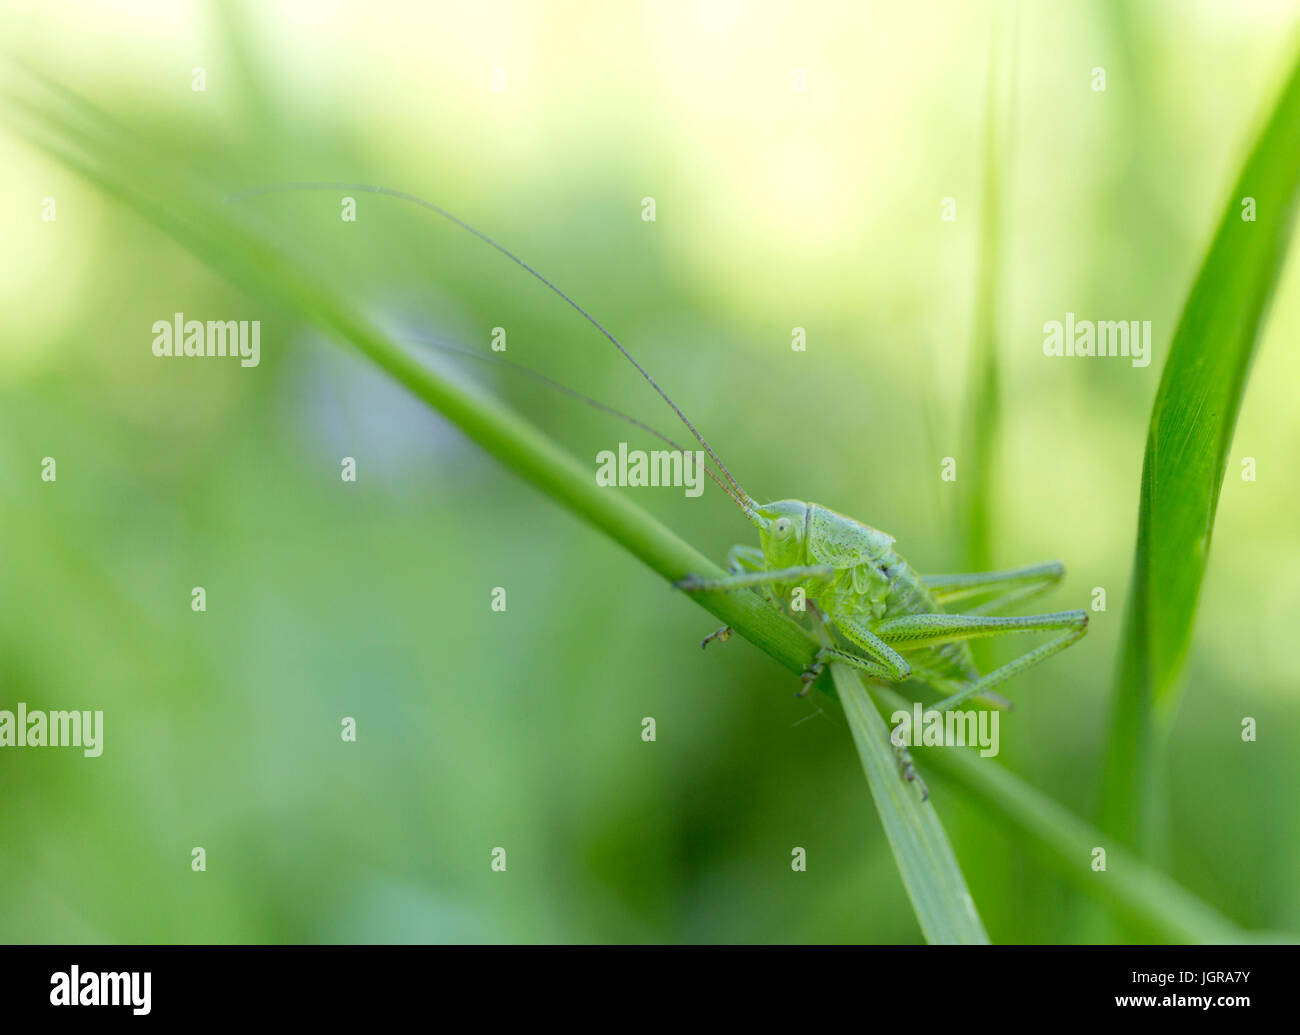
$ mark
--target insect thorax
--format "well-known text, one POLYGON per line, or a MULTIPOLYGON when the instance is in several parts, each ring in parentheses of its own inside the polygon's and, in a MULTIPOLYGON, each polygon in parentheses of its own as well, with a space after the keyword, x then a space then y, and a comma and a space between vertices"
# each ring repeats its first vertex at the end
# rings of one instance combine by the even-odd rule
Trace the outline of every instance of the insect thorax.
POLYGON ((938 607, 919 575, 893 548, 894 539, 889 534, 819 505, 811 505, 806 548, 810 564, 830 564, 837 569, 835 576, 820 588, 830 608, 847 608, 869 622, 893 615, 936 611, 938 607))

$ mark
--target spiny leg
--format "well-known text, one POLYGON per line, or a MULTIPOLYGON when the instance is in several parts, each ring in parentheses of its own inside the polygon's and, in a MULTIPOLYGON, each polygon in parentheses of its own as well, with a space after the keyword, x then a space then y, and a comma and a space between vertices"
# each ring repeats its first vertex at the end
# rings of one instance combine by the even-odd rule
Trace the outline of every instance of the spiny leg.
POLYGON ((829 620, 832 625, 843 634, 845 638, 861 649, 866 657, 884 671, 882 677, 891 682, 901 682, 909 678, 911 671, 910 665, 898 651, 868 627, 856 620, 841 616, 829 620))
POLYGON ((976 605, 963 607, 962 614, 977 615, 1018 603, 1042 593, 1060 581, 1064 574, 1064 566, 1059 562, 1054 561, 1010 570, 994 572, 931 575, 923 575, 922 580, 939 604, 944 605, 990 594, 990 599, 976 605))
POLYGON ((728 592, 735 589, 759 587, 806 578, 825 577, 834 574, 834 567, 827 565, 815 565, 739 573, 716 579, 705 579, 694 576, 688 576, 676 583, 676 587, 687 592, 728 592))
MULTIPOLYGON (((904 658, 875 633, 864 625, 851 619, 839 618, 834 625, 845 637, 865 651, 875 654, 888 662, 892 670, 887 678, 894 682, 901 682, 911 675, 911 667, 904 658)), ((928 788, 915 769, 914 761, 906 746, 899 738, 901 726, 891 733, 890 740, 900 772, 904 780, 917 783, 921 791, 923 801, 928 799, 928 788)))
MULTIPOLYGON (((740 574, 747 571, 753 572, 763 570, 765 561, 761 548, 749 545, 736 544, 727 553, 727 568, 733 574, 740 574)), ((730 638, 734 630, 729 626, 724 626, 705 637, 701 644, 703 650, 714 640, 725 644, 730 638)), ((769 596, 770 601, 775 605, 775 600, 769 596)))
POLYGON ((744 571, 760 571, 765 569, 765 558, 761 548, 753 545, 737 544, 730 548, 727 555, 727 567, 730 572, 737 573, 744 571))
MULTIPOLYGON (((887 668, 885 679, 893 682, 901 682, 910 676, 911 668, 907 661, 869 628, 854 620, 841 617, 834 620, 834 626, 849 640, 887 668)), ((904 780, 917 783, 922 792, 922 800, 928 800, 928 788, 916 771, 914 761, 906 746, 898 737, 902 727, 898 727, 889 737, 896 758, 900 773, 904 780)))
POLYGON ((1047 631, 1059 628, 1087 628, 1087 614, 1080 609, 1028 616, 997 616, 939 613, 915 613, 888 618, 873 627, 875 633, 884 642, 895 648, 906 650, 939 645, 943 643, 998 636, 1013 632, 1047 631))
POLYGON ((859 655, 824 645, 801 676, 803 687, 795 696, 804 697, 829 662, 839 661, 865 672, 875 678, 891 682, 901 682, 910 676, 910 667, 904 658, 866 627, 848 618, 821 618, 823 624, 835 628, 863 652, 859 655))
POLYGON ((892 681, 891 668, 887 663, 830 647, 823 647, 818 651, 813 660, 804 670, 801 676, 802 687, 794 696, 804 697, 824 671, 827 664, 833 662, 841 662, 866 673, 878 679, 892 681))
POLYGON ((903 728, 900 724, 890 735, 890 740, 902 777, 909 782, 915 782, 921 790, 921 801, 928 800, 928 788, 924 781, 919 775, 916 770, 913 758, 899 735, 903 728))
MULTIPOLYGON (((1059 560, 1002 571, 929 575, 923 575, 922 580, 938 603, 945 605, 986 597, 981 603, 962 605, 960 614, 979 615, 1004 609, 1039 595, 1059 583, 1064 574, 1064 566, 1059 560)), ((978 695, 978 699, 991 707, 1004 710, 1012 707, 1011 701, 996 693, 987 691, 978 695)))
POLYGON ((949 709, 1000 684, 1059 652, 1083 637, 1087 631, 1088 617, 1084 611, 1076 610, 1034 616, 1006 617, 973 615, 923 614, 902 616, 882 622, 874 630, 885 643, 900 649, 926 647, 954 641, 1001 635, 1005 633, 1062 630, 1061 635, 966 685, 963 689, 933 706, 937 712, 949 709))

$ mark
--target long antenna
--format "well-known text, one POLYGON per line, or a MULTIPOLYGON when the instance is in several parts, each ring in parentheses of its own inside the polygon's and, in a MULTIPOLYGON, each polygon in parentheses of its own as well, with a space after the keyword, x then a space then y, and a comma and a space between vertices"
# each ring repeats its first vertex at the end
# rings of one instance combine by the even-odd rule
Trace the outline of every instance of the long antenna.
POLYGON ((734 490, 734 497, 748 515, 753 513, 754 503, 702 435, 650 374, 631 354, 620 341, 575 300, 537 270, 486 234, 440 206, 406 192, 380 186, 352 183, 320 182, 302 182, 260 186, 230 195, 226 201, 237 201, 264 194, 309 190, 341 190, 379 194, 409 202, 433 212, 476 237, 496 250, 538 280, 573 308, 615 346, 672 409, 717 466, 734 490))
MULTIPOLYGON (((651 435, 670 446, 674 451, 687 455, 688 451, 670 437, 638 419, 528 367, 494 355, 490 355, 440 339, 406 334, 402 336, 421 345, 464 357, 491 366, 498 366, 530 378, 607 415, 623 421, 651 435)), ((707 465, 701 463, 700 468, 721 490, 744 510, 747 504, 707 465)))

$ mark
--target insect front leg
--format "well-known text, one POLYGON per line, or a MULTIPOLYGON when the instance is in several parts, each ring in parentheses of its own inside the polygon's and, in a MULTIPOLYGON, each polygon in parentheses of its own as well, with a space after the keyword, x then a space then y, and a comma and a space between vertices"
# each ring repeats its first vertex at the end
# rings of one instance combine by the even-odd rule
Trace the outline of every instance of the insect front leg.
POLYGON ((687 592, 727 592, 737 589, 758 587, 808 578, 828 577, 834 574, 835 569, 829 565, 801 566, 740 573, 717 579, 705 579, 690 575, 676 583, 676 587, 687 592))
POLYGON ((1056 638, 1021 655, 1005 665, 969 683, 961 690, 933 706, 936 711, 949 709, 1008 680, 1075 643, 1085 635, 1089 618, 1084 611, 1075 610, 1034 616, 1014 617, 951 614, 920 614, 900 616, 880 623, 875 631, 884 642, 900 650, 934 646, 942 643, 1000 635, 1017 632, 1061 631, 1056 638))
MULTIPOLYGON (((750 545, 737 544, 730 549, 727 556, 727 569, 734 575, 750 572, 763 571, 765 562, 761 548, 750 545)), ((730 639, 733 631, 730 626, 724 626, 705 637, 701 644, 703 650, 713 641, 726 642, 730 639)), ((764 594, 775 606, 775 598, 765 590, 764 594)))

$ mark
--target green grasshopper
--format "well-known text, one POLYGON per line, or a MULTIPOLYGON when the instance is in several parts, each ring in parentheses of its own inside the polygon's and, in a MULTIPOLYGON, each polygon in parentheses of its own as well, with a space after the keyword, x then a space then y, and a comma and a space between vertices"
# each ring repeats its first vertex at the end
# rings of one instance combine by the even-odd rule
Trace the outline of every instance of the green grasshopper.
MULTIPOLYGON (((668 404, 723 475, 706 468, 706 473, 740 508, 758 531, 759 545, 735 545, 727 556, 728 576, 716 580, 689 576, 676 585, 689 593, 758 591, 775 607, 799 619, 812 615, 819 628, 813 637, 822 645, 802 675, 798 696, 805 696, 830 662, 844 663, 881 682, 896 683, 915 677, 946 695, 932 708, 943 712, 974 698, 996 708, 1011 706, 994 688, 1077 642, 1087 633, 1088 617, 1082 609, 1016 617, 988 613, 1042 593, 1063 578, 1063 564, 1051 562, 1006 571, 922 576, 893 549, 893 536, 818 504, 789 499, 759 505, 745 491, 687 416, 613 334, 555 284, 493 239, 437 205, 397 190, 360 184, 283 184, 247 192, 236 197, 287 190, 344 190, 376 193, 414 203, 443 217, 494 248, 554 292, 607 338, 668 404), (1052 639, 986 674, 977 670, 969 641, 1024 632, 1052 633, 1052 639)), ((649 426, 560 385, 563 391, 652 433, 680 452, 682 447, 649 426)), ((910 757, 897 741, 893 742, 906 779, 916 778, 910 757)), ((705 637, 702 646, 728 639, 732 630, 727 626, 705 637)))
MULTIPOLYGON (((1011 704, 992 689, 1076 642, 1086 634, 1089 616, 1082 609, 1019 617, 987 614, 1045 591, 1064 576, 1063 564, 1050 562, 1007 571, 921 576, 893 549, 894 537, 818 504, 791 499, 758 505, 733 481, 734 498, 758 530, 760 546, 736 545, 728 553, 729 576, 717 580, 688 577, 677 585, 690 593, 759 589, 776 608, 789 611, 794 618, 810 612, 825 631, 846 648, 822 645, 803 674, 799 696, 805 695, 829 662, 842 662, 888 684, 916 678, 947 694, 931 710, 944 712, 974 698, 999 709, 1011 704), (1050 632, 1054 638, 984 675, 976 668, 969 640, 1018 632, 1050 632), (973 602, 959 611, 946 610, 951 604, 973 602)), ((903 777, 919 783, 923 800, 929 795, 904 744, 890 737, 903 777)), ((701 646, 728 639, 732 629, 724 627, 705 638, 701 646)))
MULTIPOLYGON (((730 576, 715 580, 687 578, 677 585, 688 592, 712 592, 761 587, 772 604, 784 595, 797 612, 798 590, 820 622, 855 650, 823 646, 802 676, 802 697, 831 660, 846 663, 877 679, 893 683, 916 677, 948 695, 933 707, 941 712, 975 697, 1001 708, 1009 704, 991 689, 1078 641, 1086 632, 1089 619, 1082 609, 1021 617, 994 616, 987 613, 1045 591, 1064 576, 1063 565, 1052 562, 1001 572, 921 576, 893 549, 894 537, 822 506, 793 499, 760 505, 742 496, 747 515, 759 531, 760 547, 737 545, 728 553, 730 576), (968 641, 1011 632, 1057 632, 1053 639, 983 676, 975 667, 968 641), (980 597, 987 598, 958 612, 947 611, 947 605, 980 597)), ((702 645, 730 637, 729 627, 707 636, 702 645)))

